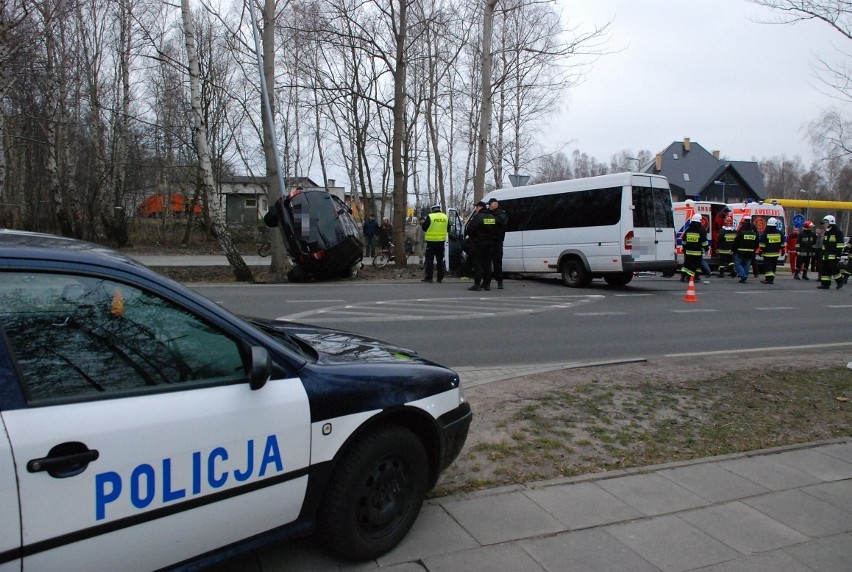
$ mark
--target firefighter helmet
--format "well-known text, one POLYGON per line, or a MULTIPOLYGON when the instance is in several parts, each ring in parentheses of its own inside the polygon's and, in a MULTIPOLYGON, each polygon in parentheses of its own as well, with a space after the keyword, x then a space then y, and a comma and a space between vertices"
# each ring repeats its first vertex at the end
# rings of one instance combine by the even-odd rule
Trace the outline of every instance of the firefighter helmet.
POLYGON ((805 221, 803 224, 803 228, 808 229, 812 227, 813 227, 813 222, 809 221, 805 221))
POLYGON ((770 217, 767 221, 768 226, 777 228, 778 224, 778 220, 774 217, 770 217))
POLYGON ((823 222, 826 223, 831 226, 836 224, 835 217, 832 215, 827 215, 823 218, 823 222))
POLYGON ((700 214, 696 214, 691 217, 691 222, 702 222, 702 217, 700 214))

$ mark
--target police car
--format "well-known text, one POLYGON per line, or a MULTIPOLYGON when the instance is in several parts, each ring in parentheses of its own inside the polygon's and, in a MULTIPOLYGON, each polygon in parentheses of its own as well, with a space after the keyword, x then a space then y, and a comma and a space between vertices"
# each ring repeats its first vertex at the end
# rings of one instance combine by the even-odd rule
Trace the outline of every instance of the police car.
POLYGON ((89 243, 49 235, 0 230, 0 557, 0 570, 142 570, 194 566, 226 557, 268 540, 317 532, 336 553, 353 560, 372 559, 395 546, 412 526, 426 493, 463 447, 472 417, 456 373, 398 347, 342 331, 272 320, 239 318, 209 300, 111 250, 89 243))

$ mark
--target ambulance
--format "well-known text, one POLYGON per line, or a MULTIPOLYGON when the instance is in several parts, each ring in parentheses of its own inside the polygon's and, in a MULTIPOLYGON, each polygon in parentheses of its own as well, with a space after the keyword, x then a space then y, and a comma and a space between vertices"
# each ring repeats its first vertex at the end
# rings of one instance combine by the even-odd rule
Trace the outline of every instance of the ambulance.
MULTIPOLYGON (((786 244, 786 235, 787 219, 783 207, 773 200, 770 203, 749 201, 737 203, 730 203, 726 206, 730 207, 734 224, 734 228, 738 228, 745 216, 750 216, 753 224, 759 234, 765 233, 767 229, 767 220, 773 217, 777 219, 778 223, 778 228, 782 234, 782 244, 786 244)), ((783 246, 778 261, 779 266, 783 265, 786 261, 786 252, 783 246)), ((762 260, 759 254, 756 263, 759 271, 762 271, 762 260)))
POLYGON ((707 233, 707 237, 711 247, 710 252, 711 256, 708 260, 711 266, 715 268, 718 263, 715 257, 715 240, 722 226, 717 218, 727 205, 725 203, 708 201, 697 201, 689 199, 685 201, 673 203, 674 218, 675 224, 676 250, 679 264, 683 264, 683 253, 681 241, 681 237, 689 225, 691 219, 696 213, 702 216, 702 225, 707 233))
MULTIPOLYGON (((702 216, 702 224, 707 233, 710 250, 708 260, 710 267, 714 270, 718 265, 718 261, 715 251, 715 243, 724 221, 719 214, 726 208, 730 209, 734 229, 738 228, 745 216, 750 216, 755 227, 759 234, 765 233, 767 225, 766 221, 773 216, 777 219, 779 228, 786 240, 786 216, 783 208, 775 200, 769 203, 748 201, 737 203, 725 203, 709 201, 697 201, 689 199, 685 201, 673 203, 677 245, 678 260, 681 265, 683 261, 683 255, 681 243, 681 236, 688 226, 692 216, 698 214, 702 216)), ((755 263, 761 272, 762 258, 758 255, 755 263)), ((786 255, 783 250, 778 263, 783 264, 786 260, 786 255)))

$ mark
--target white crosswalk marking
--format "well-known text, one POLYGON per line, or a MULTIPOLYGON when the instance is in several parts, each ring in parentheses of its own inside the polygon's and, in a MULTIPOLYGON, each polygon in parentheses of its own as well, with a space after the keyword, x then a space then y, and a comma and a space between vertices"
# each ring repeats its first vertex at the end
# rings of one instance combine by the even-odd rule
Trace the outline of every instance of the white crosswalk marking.
POLYGON ((328 307, 309 310, 279 317, 283 320, 308 320, 312 323, 335 322, 415 320, 433 320, 466 319, 536 313, 561 309, 571 309, 601 301, 606 297, 599 295, 567 295, 563 296, 499 297, 478 296, 474 297, 440 298, 421 298, 405 300, 379 301, 328 307))

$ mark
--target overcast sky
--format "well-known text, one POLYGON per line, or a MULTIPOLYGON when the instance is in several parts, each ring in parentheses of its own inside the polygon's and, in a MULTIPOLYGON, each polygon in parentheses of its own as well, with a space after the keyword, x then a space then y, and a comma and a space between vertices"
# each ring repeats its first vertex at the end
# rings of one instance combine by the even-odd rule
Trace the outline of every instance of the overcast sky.
POLYGON ((654 153, 687 136, 710 151, 720 150, 723 158, 742 160, 800 156, 807 164, 814 158, 805 130, 822 110, 839 104, 821 91, 827 91, 816 75, 817 59, 838 60, 837 47, 852 49, 841 36, 827 25, 811 21, 781 26, 762 23, 778 16, 745 0, 561 0, 569 25, 586 29, 612 20, 606 49, 613 53, 601 57, 586 71, 582 83, 570 90, 561 110, 544 135, 546 141, 565 144, 569 155, 575 148, 605 163, 624 148, 634 153, 646 149, 654 153))

